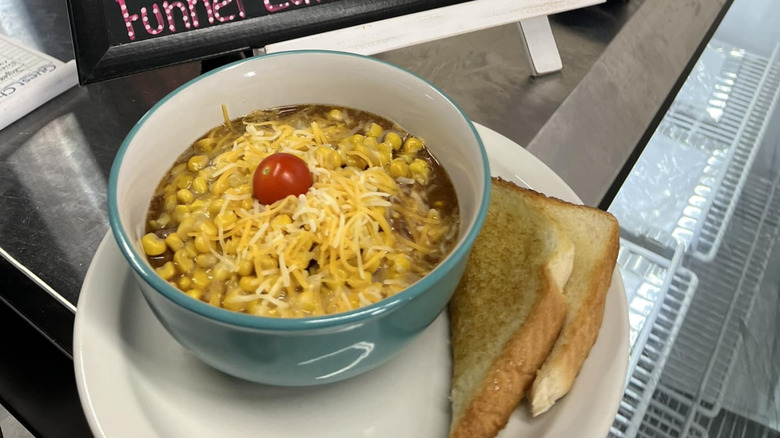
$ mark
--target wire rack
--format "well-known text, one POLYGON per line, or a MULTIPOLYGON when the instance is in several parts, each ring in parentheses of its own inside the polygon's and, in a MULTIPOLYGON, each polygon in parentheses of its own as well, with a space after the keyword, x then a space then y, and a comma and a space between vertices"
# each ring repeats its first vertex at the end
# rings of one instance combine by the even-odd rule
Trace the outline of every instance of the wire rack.
MULTIPOLYGON (((741 341, 739 326, 750 317, 754 301, 767 267, 768 260, 780 233, 780 181, 751 176, 746 181, 722 248, 711 263, 693 259, 680 272, 696 272, 701 280, 698 285, 699 293, 690 297, 687 311, 678 312, 678 320, 686 315, 676 334, 658 356, 647 354, 648 364, 640 362, 633 374, 610 435, 618 437, 698 437, 737 436, 742 432, 747 437, 776 436, 773 432, 742 417, 721 410, 724 395, 741 341), (643 366, 655 366, 648 377, 638 381, 645 384, 644 391, 655 389, 651 397, 634 396, 638 391, 634 376, 641 375, 643 366), (638 426, 635 418, 641 415, 642 402, 648 399, 638 426), (659 369, 663 370, 655 385, 651 385, 659 369), (733 430, 736 435, 721 435, 726 429, 733 430)), ((661 311, 651 333, 661 332, 667 312, 661 311)), ((680 296, 675 288, 670 288, 664 304, 680 296)), ((649 353, 655 344, 652 335, 643 349, 649 353)))
MULTIPOLYGON (((635 436, 649 405, 665 363, 697 287, 698 279, 694 273, 680 266, 673 271, 656 266, 668 272, 671 282, 661 304, 657 307, 659 311, 644 343, 641 349, 635 347, 642 345, 638 343, 632 344, 632 358, 635 350, 639 352, 638 359, 628 380, 618 412, 609 434, 610 437, 630 437, 635 436)), ((630 252, 632 248, 623 245, 620 253, 630 252)), ((623 265, 623 272, 628 272, 627 265, 623 265)), ((672 265, 671 261, 666 262, 672 265)))
POLYGON ((702 172, 701 178, 682 213, 673 234, 682 241, 689 242, 691 254, 701 260, 712 262, 723 240, 724 232, 734 212, 737 200, 745 184, 748 171, 751 167, 768 126, 768 117, 772 114, 780 95, 780 66, 778 62, 778 46, 769 59, 729 47, 722 43, 712 42, 708 50, 723 53, 725 57, 721 71, 713 79, 712 91, 705 108, 693 108, 683 102, 673 104, 664 119, 660 131, 687 144, 706 145, 728 145, 725 151, 710 147, 706 147, 712 154, 712 158, 702 172))
MULTIPOLYGON (((654 210, 639 221, 625 207, 633 205, 630 201, 612 211, 634 234, 644 234, 653 220, 686 249, 679 268, 665 270, 672 280, 665 295, 654 303, 663 303, 650 313, 648 302, 635 305, 628 287, 632 327, 631 372, 623 399, 609 435, 616 438, 651 437, 711 438, 734 437, 780 438, 780 433, 723 408, 724 396, 742 343, 741 330, 750 316, 780 230, 780 174, 769 179, 751 172, 780 94, 780 69, 777 46, 769 59, 714 42, 704 52, 718 55, 715 74, 704 79, 711 81, 705 101, 678 96, 643 155, 667 161, 657 163, 649 162, 637 172, 636 167, 624 186, 647 184, 657 191, 652 182, 679 175, 682 168, 668 165, 692 157, 706 157, 705 164, 695 169, 685 188, 667 180, 667 196, 684 196, 683 206, 660 199, 654 210), (671 214, 672 221, 665 221, 664 207, 673 206, 671 214), (644 320, 634 314, 638 309, 649 315, 644 320)), ((625 274, 639 275, 651 271, 636 269, 651 262, 664 265, 624 242, 619 261, 625 274)), ((675 255, 656 252, 668 261, 667 266, 677 266, 675 255)))

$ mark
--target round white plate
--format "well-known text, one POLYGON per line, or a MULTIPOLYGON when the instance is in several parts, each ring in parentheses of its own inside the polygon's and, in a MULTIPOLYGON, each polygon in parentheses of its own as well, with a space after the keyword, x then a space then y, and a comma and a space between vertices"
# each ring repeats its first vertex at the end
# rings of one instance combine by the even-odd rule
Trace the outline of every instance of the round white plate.
MULTIPOLYGON (((357 437, 447 437, 450 419, 448 394, 451 369, 448 321, 444 313, 399 356, 382 367, 348 381, 312 388, 279 388, 250 383, 225 375, 203 364, 172 339, 154 317, 139 292, 127 264, 109 232, 98 249, 84 281, 77 307, 74 337, 74 361, 78 389, 88 422, 97 437, 121 438, 156 437, 296 437, 342 438, 357 437)), ((623 391, 629 353, 627 306, 621 278, 616 269, 608 295, 601 332, 570 394, 556 404, 549 412, 533 420, 528 413, 528 405, 521 404, 500 437, 557 437, 604 438, 613 420, 623 391)), ((545 165, 512 141, 484 127, 478 126, 489 156, 492 173, 570 202, 580 202, 572 190, 545 165)))

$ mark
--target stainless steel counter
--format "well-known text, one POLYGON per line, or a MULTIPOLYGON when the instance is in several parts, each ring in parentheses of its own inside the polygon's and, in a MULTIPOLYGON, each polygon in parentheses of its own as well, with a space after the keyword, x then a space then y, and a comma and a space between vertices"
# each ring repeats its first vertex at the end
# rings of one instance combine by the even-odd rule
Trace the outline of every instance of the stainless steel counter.
MULTIPOLYGON (((628 2, 612 2, 550 18, 565 68, 562 72, 536 79, 530 78, 517 28, 513 24, 378 55, 416 72, 440 86, 458 102, 472 119, 526 146, 569 182, 588 204, 597 205, 636 150, 711 27, 717 23, 730 1, 632 0, 628 2)), ((98 244, 107 230, 106 193, 109 168, 123 138, 144 112, 170 91, 200 73, 200 63, 192 63, 107 82, 74 88, 0 132, 0 256, 0 274, 19 270, 32 279, 34 286, 2 289, 0 297, 66 352, 71 351, 72 323, 82 281, 98 244)), ((0 0, 0 31, 62 60, 73 58, 65 2, 50 0, 0 0)))

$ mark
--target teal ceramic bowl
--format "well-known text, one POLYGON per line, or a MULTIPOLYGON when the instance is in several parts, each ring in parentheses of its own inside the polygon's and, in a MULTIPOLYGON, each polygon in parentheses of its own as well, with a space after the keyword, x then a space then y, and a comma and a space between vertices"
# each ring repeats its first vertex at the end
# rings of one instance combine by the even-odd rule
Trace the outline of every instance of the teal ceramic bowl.
POLYGON ((112 167, 109 185, 109 214, 112 231, 135 276, 148 305, 173 338, 206 363, 230 375, 259 383, 293 386, 321 384, 346 379, 379 366, 397 354, 444 310, 461 276, 472 245, 482 225, 489 200, 490 174, 485 150, 471 122, 443 92, 416 75, 385 62, 345 53, 320 51, 297 51, 257 57, 234 63, 194 79, 160 101, 134 127, 122 145, 112 167), (367 110, 394 121, 424 140, 452 178, 460 206, 462 224, 456 248, 431 273, 399 294, 367 307, 346 313, 302 319, 274 319, 233 312, 190 298, 159 277, 145 259, 140 243, 148 207, 155 188, 177 157, 203 133, 222 122, 221 104, 225 104, 234 117, 257 109, 311 103, 330 104, 367 110))

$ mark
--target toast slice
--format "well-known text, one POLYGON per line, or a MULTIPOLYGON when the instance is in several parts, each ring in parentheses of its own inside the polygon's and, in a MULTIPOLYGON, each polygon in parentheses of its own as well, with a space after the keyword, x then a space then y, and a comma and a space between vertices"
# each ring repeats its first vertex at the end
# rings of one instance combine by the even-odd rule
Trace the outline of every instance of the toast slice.
POLYGON ((610 286, 619 250, 619 225, 614 216, 598 209, 570 204, 563 201, 535 194, 530 196, 533 205, 548 212, 567 233, 575 247, 574 267, 570 278, 564 289, 568 310, 563 329, 552 351, 539 371, 531 389, 529 397, 532 415, 536 416, 546 411, 560 398, 569 392, 598 335, 602 322, 607 292, 610 286))
POLYGON ((567 309, 562 291, 573 268, 574 248, 572 243, 549 214, 514 184, 494 178, 486 221, 471 251, 464 274, 450 303, 453 359, 452 398, 453 418, 450 431, 450 438, 472 438, 493 437, 505 426, 511 413, 515 409, 534 379, 537 371, 551 350, 563 325, 567 309))

